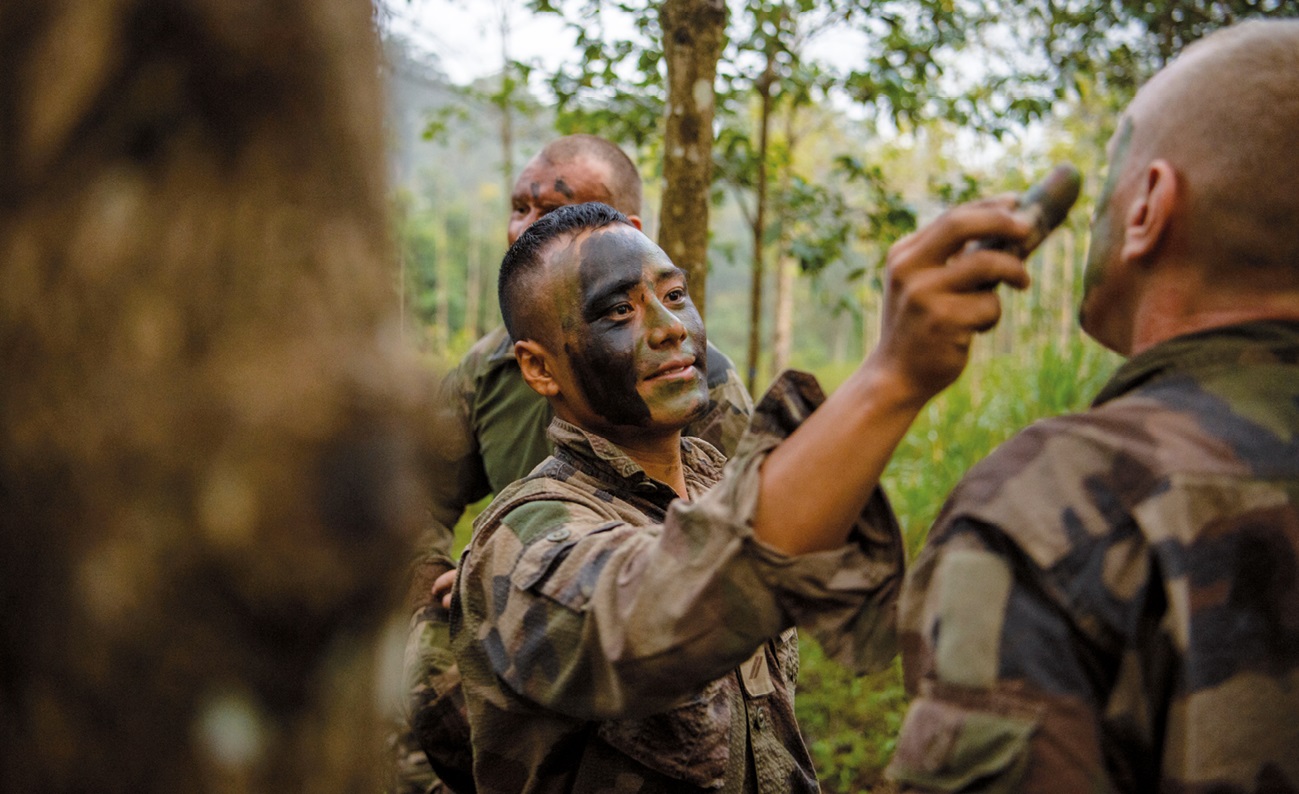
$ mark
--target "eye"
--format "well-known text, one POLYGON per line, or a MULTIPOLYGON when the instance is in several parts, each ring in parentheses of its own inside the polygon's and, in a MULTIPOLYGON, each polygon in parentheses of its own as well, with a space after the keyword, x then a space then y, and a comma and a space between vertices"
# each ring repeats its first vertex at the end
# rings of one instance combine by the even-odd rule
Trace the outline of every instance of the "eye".
POLYGON ((628 316, 633 312, 633 308, 630 303, 623 302, 611 307, 607 314, 612 317, 619 318, 628 316))
POLYGON ((685 288, 680 287, 670 290, 665 297, 666 301, 672 303, 678 303, 684 301, 686 294, 685 288))

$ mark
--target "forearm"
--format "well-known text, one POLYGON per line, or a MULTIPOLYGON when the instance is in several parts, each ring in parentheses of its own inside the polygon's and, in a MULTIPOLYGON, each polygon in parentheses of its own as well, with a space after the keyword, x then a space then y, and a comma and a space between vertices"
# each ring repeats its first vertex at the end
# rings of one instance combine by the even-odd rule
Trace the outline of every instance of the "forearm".
POLYGON ((1011 212, 1013 202, 1006 199, 964 205, 945 213, 928 226, 894 245, 888 255, 881 342, 854 375, 771 455, 765 466, 754 532, 760 540, 789 555, 836 547, 846 540, 852 521, 869 497, 891 455, 926 402, 952 383, 966 365, 973 336, 994 326, 1000 315, 1000 302, 992 286, 1003 282, 1022 289, 1029 281, 1022 262, 1009 254, 968 246, 970 241, 994 234, 1021 240, 1029 227, 1011 212))
POLYGON ((926 401, 908 388, 871 357, 787 439, 772 451, 761 470, 761 486, 752 529, 756 539, 789 556, 841 547, 876 486, 889 459, 926 401))

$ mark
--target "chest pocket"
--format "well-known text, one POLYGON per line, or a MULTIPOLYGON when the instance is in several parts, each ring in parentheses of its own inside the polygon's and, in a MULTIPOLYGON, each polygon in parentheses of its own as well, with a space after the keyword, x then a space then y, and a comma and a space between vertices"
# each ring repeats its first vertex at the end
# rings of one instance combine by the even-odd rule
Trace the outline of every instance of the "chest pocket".
POLYGON ((636 528, 619 521, 611 521, 589 528, 583 528, 579 534, 567 527, 560 526, 533 542, 522 551, 510 577, 514 586, 539 593, 573 610, 581 611, 593 594, 599 578, 610 556, 621 542, 636 532, 636 528))
POLYGON ((597 733, 601 740, 652 770, 700 788, 719 788, 724 784, 730 753, 730 733, 732 722, 732 700, 739 697, 735 675, 729 674, 712 682, 700 693, 675 709, 642 719, 599 722, 597 733))

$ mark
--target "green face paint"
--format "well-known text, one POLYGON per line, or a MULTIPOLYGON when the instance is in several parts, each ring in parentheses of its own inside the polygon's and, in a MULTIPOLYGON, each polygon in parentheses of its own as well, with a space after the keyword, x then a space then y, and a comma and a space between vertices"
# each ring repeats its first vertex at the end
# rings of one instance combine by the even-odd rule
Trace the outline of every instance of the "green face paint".
POLYGON ((1106 263, 1113 248, 1118 243, 1113 239, 1114 231, 1110 208, 1119 180, 1124 173, 1131 143, 1134 127, 1130 117, 1124 116, 1115 137, 1107 177, 1095 206, 1089 242, 1087 262, 1084 278, 1084 295, 1103 278, 1106 263))
POLYGON ((702 321, 685 289, 685 276, 655 244, 629 226, 596 230, 580 244, 579 263, 575 276, 577 305, 572 312, 581 321, 565 329, 565 351, 590 409, 609 425, 640 428, 674 425, 677 430, 706 408, 708 401, 706 374, 706 338, 702 321), (679 328, 680 336, 662 333, 668 327, 679 328))

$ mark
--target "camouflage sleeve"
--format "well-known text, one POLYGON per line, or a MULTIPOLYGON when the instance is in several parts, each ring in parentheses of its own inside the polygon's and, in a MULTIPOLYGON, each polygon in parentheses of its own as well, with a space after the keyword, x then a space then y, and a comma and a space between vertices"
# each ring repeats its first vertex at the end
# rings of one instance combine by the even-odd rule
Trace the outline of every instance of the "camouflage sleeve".
POLYGON ((729 457, 733 456, 744 433, 753 410, 753 402, 738 373, 730 359, 710 343, 708 347, 707 360, 708 381, 710 400, 707 412, 684 429, 682 434, 703 439, 729 457))
MULTIPOLYGON (((693 503, 673 502, 662 525, 637 526, 626 523, 598 497, 576 490, 562 497, 564 483, 541 479, 524 483, 516 496, 530 500, 499 516, 486 512, 463 563, 459 595, 461 608, 496 677, 520 695, 551 710, 582 719, 626 718, 658 712, 743 662, 760 645, 795 623, 837 628, 873 651, 873 663, 891 658, 894 647, 894 601, 902 573, 901 540, 895 524, 871 528, 840 549, 788 558, 754 541, 751 530, 760 462, 776 443, 744 445, 722 482, 693 503)), ((756 426, 753 432, 786 435, 798 422, 784 410, 789 393, 763 402, 782 417, 756 426)), ((877 500, 871 510, 886 509, 877 500)))
POLYGON ((1105 458, 1095 450, 1058 436, 1052 439, 1054 456, 1040 455, 1047 434, 1032 431, 1012 441, 974 469, 953 495, 910 573, 901 599, 899 620, 906 687, 913 697, 889 772, 905 791, 948 792, 971 790, 1005 792, 1107 791, 1117 789, 1106 770, 1101 726, 1120 653, 1116 628, 1137 619, 1140 598, 1120 599, 1107 592, 1105 583, 1128 579, 1134 594, 1141 589, 1121 567, 1142 557, 1134 547, 1121 543, 1117 554, 1092 556, 1093 547, 1071 548, 1094 530, 1096 539, 1106 537, 1104 520, 1085 530, 1071 524, 1096 513, 1084 505, 1097 495, 1084 490, 1082 472, 1105 458), (1078 550, 1077 559, 1046 575, 1042 561, 1067 561, 1078 550), (1027 534, 1039 544, 1026 550, 1018 541, 1027 534))
POLYGON ((430 462, 430 519, 417 544, 417 550, 410 569, 406 607, 411 614, 403 663, 403 677, 406 693, 404 721, 396 741, 398 789, 406 790, 441 790, 444 782, 458 791, 472 791, 469 733, 458 669, 451 654, 446 613, 440 604, 432 603, 431 585, 438 576, 456 566, 452 554, 455 526, 467 506, 489 494, 489 487, 470 420, 469 407, 482 357, 479 344, 439 384, 434 421, 439 444, 430 462))

